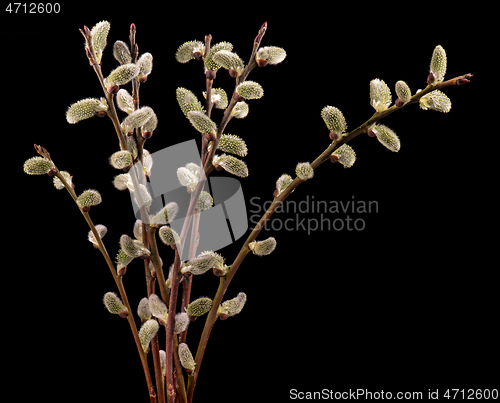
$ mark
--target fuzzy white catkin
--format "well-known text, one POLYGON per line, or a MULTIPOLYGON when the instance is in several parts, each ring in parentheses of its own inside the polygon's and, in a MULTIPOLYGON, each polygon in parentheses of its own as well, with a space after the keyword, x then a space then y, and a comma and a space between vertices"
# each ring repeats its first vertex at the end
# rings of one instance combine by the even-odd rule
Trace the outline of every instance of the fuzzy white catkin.
POLYGON ((245 81, 237 86, 236 93, 241 97, 247 100, 252 99, 259 99, 265 94, 261 85, 253 81, 245 81))
POLYGON ((240 292, 237 297, 227 301, 223 302, 219 307, 217 312, 218 316, 222 319, 233 316, 241 312, 242 309, 247 301, 247 297, 245 293, 240 292))
POLYGON ((139 72, 138 76, 139 80, 143 79, 143 78, 148 76, 151 73, 153 65, 153 57, 151 53, 145 53, 138 59, 137 64, 139 67, 139 72))
POLYGON ((196 130, 203 134, 216 134, 217 130, 217 125, 204 113, 200 111, 191 111, 187 113, 188 119, 196 130))
POLYGON ((310 179, 314 176, 314 171, 310 163, 306 162, 305 163, 301 163, 297 164, 296 169, 295 171, 297 176, 302 180, 304 181, 310 179))
POLYGON ((135 109, 132 95, 126 90, 124 89, 120 89, 116 95, 116 102, 119 109, 128 114, 131 114, 135 109))
POLYGON ((286 57, 286 52, 283 48, 272 46, 267 47, 263 47, 259 49, 256 55, 256 60, 259 61, 261 60, 266 62, 266 64, 270 64, 274 65, 282 62, 286 57))
POLYGON ((168 309, 166 304, 161 300, 159 296, 155 294, 151 294, 149 298, 149 309, 152 315, 157 318, 163 324, 167 323, 168 315, 168 309))
POLYGON ((109 292, 104 295, 103 302, 108 311, 113 314, 122 314, 127 311, 127 309, 118 296, 113 292, 109 292))
POLYGON ((149 319, 142 325, 139 331, 139 338, 142 347, 144 351, 147 351, 151 339, 155 336, 159 329, 159 325, 157 321, 153 319, 149 319))
POLYGON ((185 267, 181 271, 183 274, 190 273, 197 275, 203 274, 217 265, 217 261, 215 256, 206 254, 208 255, 201 255, 188 261, 185 267))
POLYGON ((249 173, 247 164, 243 161, 237 158, 230 155, 223 154, 219 156, 214 156, 212 161, 214 165, 222 167, 225 171, 237 176, 243 178, 247 177, 249 173))
POLYGON ((433 75, 433 79, 432 84, 436 84, 442 82, 446 73, 447 67, 447 58, 446 53, 444 49, 440 44, 434 49, 431 61, 430 68, 431 74, 433 75))
POLYGON ((92 46, 94 50, 94 53, 98 63, 100 63, 102 57, 103 51, 107 44, 107 38, 110 28, 110 23, 107 21, 101 21, 92 28, 91 32, 91 36, 92 46))
POLYGON ((321 110, 321 115, 328 129, 336 134, 340 136, 347 130, 347 125, 344 117, 342 113, 338 108, 331 106, 326 106, 321 110))
POLYGON ((107 101, 103 98, 99 99, 93 98, 87 98, 79 101, 71 105, 66 112, 66 119, 68 123, 73 124, 83 120, 88 119, 94 116, 99 112, 104 112, 108 110, 108 106, 107 101))
POLYGON ((88 207, 97 205, 101 203, 102 202, 102 198, 100 194, 97 190, 92 189, 88 189, 83 192, 77 199, 77 203, 81 208, 84 207, 88 207))
POLYGON ((139 303, 137 311, 138 316, 144 321, 145 321, 151 318, 152 314, 149 305, 149 300, 147 297, 143 297, 139 303))
POLYGON ((186 309, 186 313, 190 316, 198 317, 203 315, 209 312, 212 306, 212 301, 210 298, 206 297, 202 297, 193 301, 188 305, 186 309))
POLYGON ((192 354, 189 348, 186 343, 180 343, 178 349, 179 359, 183 368, 185 368, 191 371, 195 371, 195 362, 193 358, 192 354))
POLYGON ((370 129, 376 136, 379 142, 383 145, 388 149, 394 152, 398 152, 401 146, 399 138, 393 130, 384 125, 375 125, 370 129))
POLYGON ((381 112, 387 109, 390 105, 392 101, 392 96, 389 88, 383 80, 375 79, 370 82, 370 100, 373 107, 377 112, 381 112))
MULTIPOLYGON (((101 224, 99 224, 95 226, 95 228, 98 234, 101 239, 106 235, 107 231, 107 227, 101 224)), ((92 230, 90 230, 88 234, 88 240, 92 243, 97 246, 99 244, 98 243, 92 230)))
POLYGON ((127 83, 138 75, 140 70, 139 66, 133 63, 125 64, 120 66, 111 72, 105 80, 106 87, 112 86, 116 86, 123 85, 127 83))
POLYGON ((248 246, 256 256, 263 256, 268 255, 274 251, 277 243, 274 237, 271 237, 263 241, 255 241, 251 242, 248 246))
POLYGON ((31 175, 43 175, 52 169, 54 165, 50 160, 40 156, 36 156, 29 159, 25 161, 23 169, 26 174, 31 175))
POLYGON ((128 45, 124 42, 120 40, 116 41, 113 47, 113 55, 116 60, 122 65, 131 63, 132 59, 131 58, 131 54, 128 45))
POLYGON ((343 168, 348 168, 352 167, 356 160, 356 156, 355 152, 352 147, 347 144, 344 144, 336 150, 332 155, 336 157, 339 163, 340 163, 345 167, 343 168))
POLYGON ((127 116, 121 124, 123 132, 126 133, 130 132, 133 129, 145 125, 150 119, 154 113, 152 108, 145 106, 133 112, 127 116))

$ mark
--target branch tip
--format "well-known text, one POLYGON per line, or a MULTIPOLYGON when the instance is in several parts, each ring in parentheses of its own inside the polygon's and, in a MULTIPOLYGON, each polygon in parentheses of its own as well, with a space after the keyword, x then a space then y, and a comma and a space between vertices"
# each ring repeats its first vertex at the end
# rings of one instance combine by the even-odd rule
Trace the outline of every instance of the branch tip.
POLYGON ((469 79, 474 75, 472 74, 468 73, 470 74, 466 74, 460 77, 458 77, 457 81, 457 85, 463 85, 469 83, 470 81, 469 79))

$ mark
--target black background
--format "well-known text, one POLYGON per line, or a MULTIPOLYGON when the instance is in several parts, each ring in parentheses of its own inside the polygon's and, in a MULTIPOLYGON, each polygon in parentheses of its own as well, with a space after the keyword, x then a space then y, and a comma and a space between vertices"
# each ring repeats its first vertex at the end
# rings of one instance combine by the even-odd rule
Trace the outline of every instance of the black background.
MULTIPOLYGON (((114 257, 121 233, 133 234, 129 196, 113 188, 111 180, 118 173, 108 164, 108 157, 119 148, 110 120, 94 118, 71 126, 65 120, 66 107, 82 98, 102 96, 101 87, 85 56, 83 39, 78 29, 107 19, 112 24, 102 65, 105 75, 117 66, 110 49, 116 40, 128 41, 129 24, 135 22, 140 51, 154 54, 154 70, 140 91, 141 104, 154 108, 160 125, 145 147, 152 152, 198 136, 175 103, 175 89, 183 85, 201 96, 205 84, 201 63, 194 61, 182 66, 173 57, 180 44, 212 34, 213 42, 230 41, 241 58, 248 59, 255 35, 265 20, 269 27, 261 45, 285 47, 288 56, 282 64, 253 70, 248 78, 263 84, 265 97, 249 102, 251 112, 245 120, 232 120, 225 131, 243 137, 249 146, 249 177, 241 180, 246 199, 271 201, 276 179, 283 173, 293 174, 296 162, 313 161, 330 143, 320 112, 326 104, 341 108, 351 130, 373 115, 368 91, 370 79, 381 78, 392 88, 397 80, 406 80, 413 92, 424 87, 433 48, 440 43, 448 53, 448 78, 471 72, 477 74, 470 85, 445 89, 453 105, 449 114, 421 110, 413 104, 382 121, 398 133, 402 144, 400 153, 392 153, 364 134, 351 142, 359 159, 351 170, 325 162, 315 173, 315 179, 301 185, 289 200, 347 200, 378 201, 378 212, 358 216, 367 222, 363 231, 290 231, 269 229, 258 238, 276 237, 277 251, 266 257, 248 256, 225 294, 230 299, 243 290, 249 299, 241 314, 213 327, 194 398, 221 402, 288 401, 290 389, 343 391, 352 388, 395 391, 498 386, 498 328, 498 283, 494 279, 499 265, 493 257, 498 219, 494 202, 497 173, 484 155, 492 145, 482 125, 478 107, 487 102, 483 66, 487 24, 474 25, 481 12, 433 5, 407 6, 399 4, 299 6, 294 4, 271 11, 257 1, 243 8, 229 3, 176 6, 140 3, 133 8, 123 4, 107 8, 97 3, 79 8, 64 3, 58 15, 4 14, 7 24, 2 24, 4 71, 4 154, 10 174, 2 192, 9 195, 4 211, 8 223, 5 268, 5 329, 18 366, 14 376, 26 386, 20 393, 58 401, 147 401, 146 383, 127 323, 103 309, 102 295, 116 288, 101 255, 86 241, 88 227, 66 192, 55 190, 49 178, 24 176, 20 165, 34 154, 33 143, 47 147, 59 169, 71 172, 78 193, 93 187, 101 192, 104 202, 90 211, 93 221, 109 227, 104 242, 114 257)), ((124 281, 133 308, 146 292, 140 263, 130 265, 124 281)), ((218 280, 208 273, 194 282, 193 297, 214 295, 218 280)), ((189 330, 188 343, 194 351, 205 320, 197 320, 189 330)), ((222 68, 214 84, 232 93, 234 82, 222 68)), ((231 263, 245 238, 219 252, 231 263)), ((170 249, 161 248, 164 263, 174 259, 170 249)), ((214 111, 213 120, 220 121, 223 112, 214 111)), ((319 214, 309 213, 306 218, 321 219, 319 214)))

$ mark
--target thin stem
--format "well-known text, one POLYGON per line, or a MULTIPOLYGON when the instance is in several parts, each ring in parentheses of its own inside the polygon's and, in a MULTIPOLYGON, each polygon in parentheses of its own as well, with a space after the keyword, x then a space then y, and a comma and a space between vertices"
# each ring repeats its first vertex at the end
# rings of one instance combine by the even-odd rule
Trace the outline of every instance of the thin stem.
POLYGON ((179 342, 176 334, 173 338, 174 344, 173 343, 174 355, 174 363, 175 367, 176 379, 179 385, 177 392, 177 398, 179 398, 182 403, 187 403, 187 397, 185 383, 184 384, 183 368, 180 362, 178 351, 179 342))
MULTIPOLYGON (((191 234, 189 250, 188 259, 189 260, 193 259, 196 255, 199 242, 199 232, 200 212, 201 211, 197 210, 192 220, 191 234)), ((184 312, 190 302, 193 277, 194 275, 190 274, 184 277, 182 299, 181 308, 180 312, 184 312)), ((190 325, 180 334, 180 342, 186 342, 187 334, 190 325)))
POLYGON ((160 358, 159 351, 159 343, 158 332, 151 341, 151 348, 154 364, 156 382, 157 390, 157 394, 158 402, 163 403, 165 402, 164 382, 164 378, 163 378, 160 358))
POLYGON ((169 303, 170 297, 170 292, 167 287, 165 278, 163 270, 161 266, 161 262, 159 256, 158 248, 156 240, 156 227, 150 227, 149 230, 150 238, 149 236, 150 246, 150 250, 151 254, 149 258, 152 261, 155 268, 155 274, 158 279, 158 283, 162 299, 165 303, 169 303))
POLYGON ((173 344, 176 306, 179 286, 180 278, 181 276, 179 272, 180 264, 179 250, 176 250, 174 264, 172 272, 172 283, 170 296, 166 335, 166 371, 167 401, 170 403, 174 403, 174 395, 167 392, 170 390, 175 390, 175 386, 173 378, 173 344))

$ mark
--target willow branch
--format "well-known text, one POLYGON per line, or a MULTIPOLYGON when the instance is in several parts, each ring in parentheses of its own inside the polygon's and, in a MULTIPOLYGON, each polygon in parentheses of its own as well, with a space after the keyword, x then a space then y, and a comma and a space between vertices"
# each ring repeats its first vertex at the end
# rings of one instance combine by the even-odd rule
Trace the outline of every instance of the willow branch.
MULTIPOLYGON (((288 187, 279 195, 275 197, 273 201, 254 228, 241 248, 237 256, 230 267, 226 276, 221 278, 218 289, 214 298, 212 307, 207 316, 203 332, 198 347, 195 359, 196 367, 193 377, 190 377, 188 385, 188 402, 192 401, 194 389, 201 365, 202 360, 211 331, 217 319, 217 310, 230 283, 244 259, 250 251, 249 244, 255 240, 267 222, 277 209, 294 190, 304 181, 296 177, 288 187)), ((315 169, 329 158, 333 152, 343 144, 348 142, 362 133, 367 133, 369 127, 399 109, 396 105, 383 111, 375 113, 372 117, 338 141, 333 141, 329 147, 314 160, 311 166, 315 169)), ((414 95, 408 103, 409 104, 417 103, 422 97, 432 91, 454 85, 459 85, 467 83, 473 74, 466 74, 435 85, 429 85, 423 90, 414 95)))
POLYGON ((87 56, 88 56, 90 65, 92 66, 98 78, 101 85, 107 101, 109 108, 108 115, 111 119, 119 140, 121 150, 126 150, 127 148, 125 137, 122 132, 120 123, 117 117, 116 109, 114 105, 114 95, 109 93, 105 85, 101 67, 100 63, 96 60, 92 43, 91 37, 90 30, 85 26, 84 30, 80 30, 86 42, 88 49, 87 56))
POLYGON ((234 98, 234 94, 236 93, 236 87, 241 83, 245 81, 249 74, 257 65, 255 58, 255 56, 260 46, 262 40, 267 29, 267 22, 264 22, 254 40, 252 51, 250 59, 241 76, 236 78, 236 84, 229 104, 224 113, 222 120, 218 127, 216 139, 212 144, 212 146, 204 165, 205 175, 206 177, 213 169, 212 160, 219 143, 221 137, 231 117, 231 113, 237 102, 234 98))
MULTIPOLYGON (((362 133, 366 133, 371 126, 385 117, 400 109, 395 104, 393 106, 381 112, 377 112, 368 120, 337 142, 333 142, 325 151, 312 162, 311 165, 314 169, 321 164, 326 161, 335 150, 342 145, 348 142, 362 133)), ((469 82, 469 80, 474 75, 469 73, 464 75, 458 76, 452 79, 433 85, 429 85, 424 89, 412 96, 410 100, 406 105, 417 103, 425 95, 433 91, 441 89, 450 86, 457 85, 461 85, 469 82)))
MULTIPOLYGON (((65 178, 60 172, 54 164, 55 174, 62 183, 79 209, 93 234, 97 242, 99 250, 103 256, 106 262, 117 287, 121 298, 129 313, 126 317, 132 332, 135 343, 140 357, 148 388, 148 394, 153 386, 151 375, 149 369, 145 352, 143 350, 139 337, 138 332, 132 313, 133 311, 130 305, 123 283, 123 277, 118 275, 115 267, 96 228, 91 219, 89 212, 84 212, 77 203, 77 196, 73 188, 68 183, 65 178)), ((38 153, 46 158, 50 159, 54 163, 50 155, 43 147, 34 145, 38 153)))

